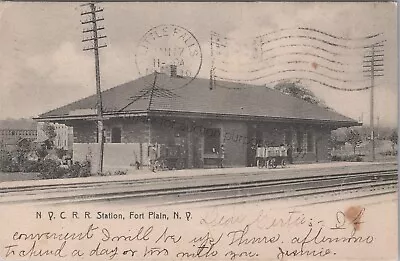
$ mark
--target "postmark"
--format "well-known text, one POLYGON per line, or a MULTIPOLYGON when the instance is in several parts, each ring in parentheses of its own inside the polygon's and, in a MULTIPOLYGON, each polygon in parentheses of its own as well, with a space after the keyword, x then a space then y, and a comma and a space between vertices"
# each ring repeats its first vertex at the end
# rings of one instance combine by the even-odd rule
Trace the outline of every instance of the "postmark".
POLYGON ((301 82, 306 85, 315 88, 328 88, 336 91, 357 92, 371 89, 370 79, 384 77, 384 55, 386 39, 384 33, 371 29, 360 35, 347 36, 343 33, 335 34, 329 30, 323 30, 316 27, 308 27, 300 26, 291 28, 282 28, 259 35, 247 37, 239 36, 232 37, 214 32, 211 35, 211 53, 212 77, 217 80, 238 82, 245 84, 256 84, 271 87, 287 82, 301 82))
POLYGON ((145 33, 139 42, 135 57, 135 61, 139 74, 142 76, 151 74, 155 72, 167 74, 171 77, 180 78, 179 85, 169 86, 170 89, 177 89, 185 86, 198 76, 202 65, 202 54, 199 42, 192 32, 180 26, 171 24, 166 24, 153 27, 145 33))

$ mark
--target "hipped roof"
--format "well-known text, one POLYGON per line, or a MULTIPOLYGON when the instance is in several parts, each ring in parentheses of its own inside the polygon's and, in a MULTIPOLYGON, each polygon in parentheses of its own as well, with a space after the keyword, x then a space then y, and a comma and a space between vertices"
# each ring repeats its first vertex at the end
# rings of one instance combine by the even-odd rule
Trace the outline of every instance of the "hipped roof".
MULTIPOLYGON (((200 78, 174 77, 161 73, 153 73, 102 92, 103 114, 107 117, 119 117, 123 115, 133 115, 137 114, 152 115, 180 115, 208 117, 225 117, 264 120, 278 120, 322 122, 339 126, 359 125, 355 120, 330 110, 280 92, 276 90, 263 86, 247 85, 239 83, 222 81, 215 81, 214 89, 210 90, 210 80, 200 78)), ((90 116, 95 116, 96 100, 96 94, 77 101, 40 115, 37 119, 42 120, 63 120, 84 118, 90 116)))

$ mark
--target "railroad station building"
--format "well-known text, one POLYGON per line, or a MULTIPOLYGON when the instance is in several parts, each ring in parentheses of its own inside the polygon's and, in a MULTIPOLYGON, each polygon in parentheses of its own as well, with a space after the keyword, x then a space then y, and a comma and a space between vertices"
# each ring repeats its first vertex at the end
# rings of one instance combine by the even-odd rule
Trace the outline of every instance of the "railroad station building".
MULTIPOLYGON (((293 146, 293 162, 318 162, 329 161, 329 139, 331 131, 338 128, 360 125, 357 121, 325 108, 279 92, 270 88, 223 81, 216 81, 214 88, 210 89, 210 80, 198 78, 193 79, 161 73, 153 73, 102 92, 105 143, 104 154, 104 168, 116 166, 134 166, 136 161, 144 165, 148 164, 148 144, 155 144, 169 148, 180 147, 180 155, 183 159, 184 168, 198 168, 215 167, 217 154, 222 144, 224 149, 224 166, 229 167, 255 166, 255 148, 260 145, 277 146, 283 144, 293 146)), ((40 115, 36 120, 60 123, 73 127, 74 142, 73 149, 74 160, 91 159, 97 145, 96 94, 40 115)))

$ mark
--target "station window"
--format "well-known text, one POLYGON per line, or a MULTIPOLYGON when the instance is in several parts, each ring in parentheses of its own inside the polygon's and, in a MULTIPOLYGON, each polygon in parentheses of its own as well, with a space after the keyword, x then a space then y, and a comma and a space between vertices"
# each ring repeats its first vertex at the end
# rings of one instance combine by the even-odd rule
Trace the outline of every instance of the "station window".
POLYGON ((309 152, 313 152, 314 150, 314 136, 312 131, 308 131, 307 134, 307 151, 309 152))
POLYGON ((292 131, 290 130, 286 130, 285 133, 285 141, 284 141, 286 145, 292 145, 292 131))
POLYGON ((122 132, 120 127, 113 127, 111 131, 111 143, 121 143, 121 137, 122 132))
POLYGON ((303 131, 299 130, 298 129, 296 134, 297 138, 297 151, 299 152, 303 150, 303 141, 304 135, 303 131))
POLYGON ((204 153, 209 153, 218 152, 220 148, 220 134, 221 132, 219 128, 205 128, 204 131, 204 153))

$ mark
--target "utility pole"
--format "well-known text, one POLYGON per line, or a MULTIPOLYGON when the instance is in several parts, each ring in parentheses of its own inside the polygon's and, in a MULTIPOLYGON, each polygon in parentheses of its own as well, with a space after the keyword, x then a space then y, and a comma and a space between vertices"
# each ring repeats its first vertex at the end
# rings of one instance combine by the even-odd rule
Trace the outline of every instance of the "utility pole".
POLYGON ((215 32, 211 32, 210 37, 210 41, 211 59, 210 76, 210 80, 209 89, 212 90, 216 87, 216 68, 215 63, 216 57, 217 57, 222 54, 221 53, 220 48, 227 48, 228 44, 227 42, 227 38, 220 35, 215 32))
POLYGON ((376 136, 379 141, 380 124, 379 126, 379 123, 380 118, 378 115, 377 118, 377 131, 376 136))
POLYGON ((383 76, 383 66, 384 56, 382 47, 385 45, 381 44, 374 44, 368 47, 367 48, 371 51, 364 56, 364 68, 363 72, 368 74, 363 75, 370 78, 370 117, 371 139, 371 161, 375 161, 375 139, 374 116, 374 95, 375 81, 375 77, 379 77, 383 76))
POLYGON ((84 11, 80 14, 87 19, 81 21, 82 25, 91 24, 88 28, 83 29, 83 34, 88 36, 87 38, 83 38, 82 42, 91 42, 92 45, 83 49, 83 51, 94 51, 95 62, 96 84, 96 90, 97 100, 96 104, 97 118, 98 136, 99 152, 98 167, 96 171, 103 172, 104 144, 104 135, 103 116, 103 112, 101 92, 100 62, 99 57, 99 49, 108 46, 105 44, 99 44, 99 39, 106 38, 106 35, 99 35, 99 31, 104 29, 104 27, 98 26, 98 22, 105 19, 97 17, 97 14, 104 10, 96 7, 95 3, 88 3, 81 6, 89 7, 89 10, 84 11))
POLYGON ((210 82, 209 89, 212 90, 214 89, 215 81, 215 76, 214 78, 215 72, 215 60, 213 46, 213 40, 214 42, 213 36, 213 32, 211 32, 210 46, 211 54, 211 60, 210 77, 210 82))

